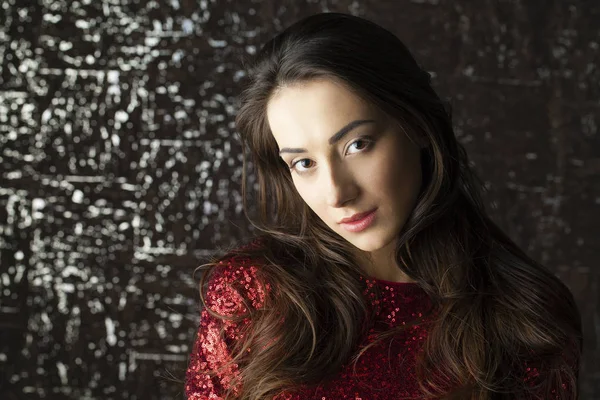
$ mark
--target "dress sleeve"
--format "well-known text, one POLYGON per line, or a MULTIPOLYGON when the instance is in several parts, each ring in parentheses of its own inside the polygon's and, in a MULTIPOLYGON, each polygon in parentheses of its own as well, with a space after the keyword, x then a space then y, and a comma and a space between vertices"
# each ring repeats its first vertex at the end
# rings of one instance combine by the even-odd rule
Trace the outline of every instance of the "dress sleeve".
MULTIPOLYGON (((233 358, 231 351, 231 346, 234 341, 241 339, 240 328, 249 322, 248 317, 238 322, 224 320, 210 314, 204 307, 201 313, 200 323, 191 354, 186 374, 185 391, 187 400, 222 400, 226 392, 233 383, 234 378, 239 376, 238 364, 233 363, 221 371, 217 371, 233 358), (219 333, 224 328, 223 334, 219 333)), ((251 300, 253 306, 260 306, 261 298, 254 284, 255 278, 255 267, 244 264, 235 266, 231 262, 224 265, 218 265, 208 280, 208 286, 205 296, 205 305, 220 314, 231 316, 245 313, 246 309, 239 291, 230 286, 233 281, 242 282, 241 287, 247 289, 246 298, 251 300)), ((238 394, 239 386, 232 389, 234 394, 238 394)))
POLYGON ((186 375, 185 391, 188 400, 222 400, 225 392, 229 387, 233 378, 237 377, 239 373, 237 364, 232 364, 219 374, 212 376, 208 372, 214 372, 220 367, 233 358, 226 340, 218 334, 224 321, 217 319, 203 310, 201 314, 201 321, 191 355, 186 375))
MULTIPOLYGON (((559 375, 560 375, 562 383, 555 382, 555 386, 551 389, 551 397, 546 397, 543 387, 538 392, 534 392, 528 399, 535 400, 575 400, 579 397, 577 397, 580 355, 580 352, 576 350, 578 345, 576 341, 574 341, 568 346, 567 346, 561 354, 562 359, 566 362, 567 368, 570 368, 574 372, 576 381, 575 382, 576 387, 573 395, 568 395, 568 397, 561 397, 559 393, 559 389, 557 385, 561 384, 565 391, 565 393, 571 393, 571 387, 572 385, 565 371, 561 370, 559 375)), ((526 376, 525 381, 532 386, 538 384, 541 376, 539 368, 535 362, 525 362, 526 372, 526 376)))

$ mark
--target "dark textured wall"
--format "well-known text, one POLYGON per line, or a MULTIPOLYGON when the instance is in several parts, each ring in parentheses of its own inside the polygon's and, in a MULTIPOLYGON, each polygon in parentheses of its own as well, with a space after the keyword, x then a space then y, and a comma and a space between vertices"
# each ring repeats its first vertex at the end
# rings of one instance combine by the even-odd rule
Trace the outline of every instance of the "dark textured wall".
POLYGON ((217 245, 234 243, 252 233, 240 211, 241 161, 238 142, 232 137, 235 99, 245 78, 238 58, 254 51, 275 32, 301 17, 319 11, 344 11, 367 17, 389 28, 408 44, 422 64, 434 74, 434 82, 442 96, 453 101, 457 137, 466 147, 488 189, 494 219, 532 256, 549 267, 573 290, 582 311, 585 329, 585 354, 581 375, 581 399, 600 398, 599 303, 600 115, 600 4, 596 1, 557 0, 553 1, 382 0, 372 1, 328 0, 240 2, 175 0, 165 1, 129 0, 2 0, 0 11, 0 399, 181 399, 183 373, 199 319, 197 285, 192 271, 217 245))

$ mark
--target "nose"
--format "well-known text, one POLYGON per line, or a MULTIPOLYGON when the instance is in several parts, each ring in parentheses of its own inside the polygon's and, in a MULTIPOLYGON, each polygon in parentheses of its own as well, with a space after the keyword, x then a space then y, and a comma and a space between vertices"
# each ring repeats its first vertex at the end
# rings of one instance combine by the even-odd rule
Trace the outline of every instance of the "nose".
POLYGON ((322 187, 326 197, 326 202, 328 206, 338 208, 357 197, 358 191, 358 187, 356 183, 349 172, 339 167, 332 166, 326 170, 323 179, 323 185, 322 187))

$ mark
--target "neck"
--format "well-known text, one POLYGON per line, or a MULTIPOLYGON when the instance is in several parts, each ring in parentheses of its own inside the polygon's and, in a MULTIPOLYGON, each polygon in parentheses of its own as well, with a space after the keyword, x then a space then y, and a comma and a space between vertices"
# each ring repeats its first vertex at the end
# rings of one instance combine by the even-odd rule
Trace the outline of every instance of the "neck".
POLYGON ((400 269, 395 257, 395 243, 391 241, 391 243, 382 248, 372 252, 359 251, 359 265, 366 275, 376 279, 384 280, 394 282, 416 282, 412 279, 400 269))

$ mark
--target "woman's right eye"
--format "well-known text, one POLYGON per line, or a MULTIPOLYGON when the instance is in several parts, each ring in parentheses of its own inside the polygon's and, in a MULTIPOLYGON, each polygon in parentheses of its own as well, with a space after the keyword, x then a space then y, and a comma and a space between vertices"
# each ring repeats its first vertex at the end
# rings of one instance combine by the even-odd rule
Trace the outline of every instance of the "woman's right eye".
POLYGON ((290 170, 297 170, 295 171, 301 173, 304 171, 299 171, 296 169, 296 165, 301 162, 306 160, 311 161, 308 159, 301 159, 296 161, 291 165, 290 170))

